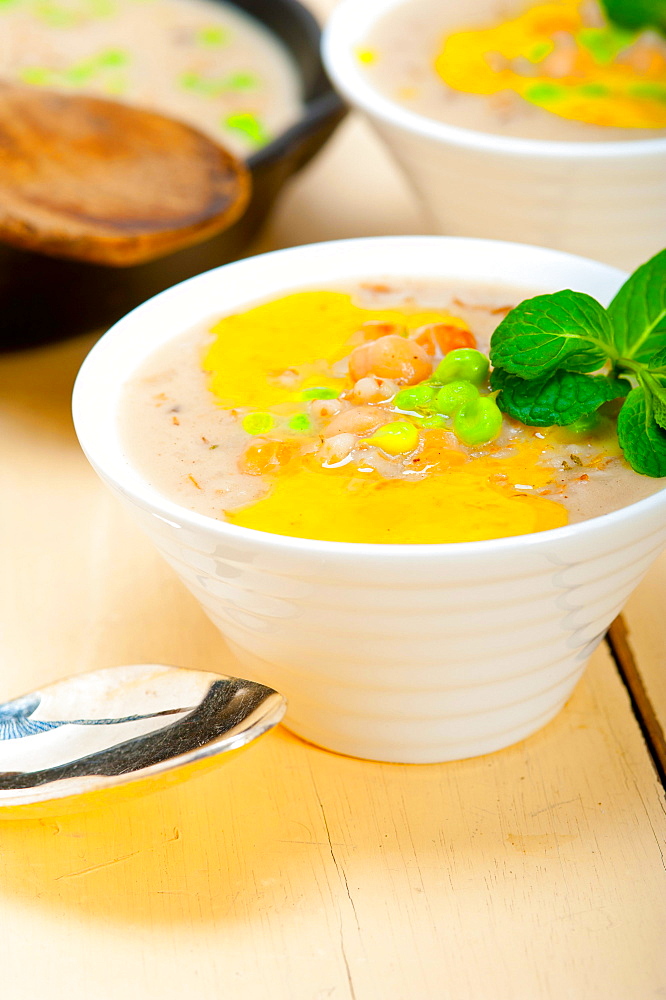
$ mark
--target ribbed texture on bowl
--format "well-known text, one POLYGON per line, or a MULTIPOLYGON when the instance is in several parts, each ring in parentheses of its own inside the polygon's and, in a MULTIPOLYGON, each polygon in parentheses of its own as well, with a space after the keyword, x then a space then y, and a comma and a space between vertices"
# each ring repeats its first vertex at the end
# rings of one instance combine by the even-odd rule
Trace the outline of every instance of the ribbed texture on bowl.
POLYGON ((666 231, 666 157, 579 159, 507 154, 501 151, 482 151, 410 133, 371 116, 374 127, 386 142, 434 220, 436 231, 459 236, 479 236, 535 244, 595 258, 631 270, 663 248, 666 231))
POLYGON ((278 557, 255 543, 221 541, 214 531, 193 531, 131 505, 145 531, 234 648, 248 676, 280 690, 288 699, 287 725, 297 734, 341 753, 389 761, 424 763, 473 756, 501 748, 535 731, 557 713, 570 694, 596 644, 666 541, 664 515, 657 510, 618 535, 595 521, 587 537, 555 545, 546 535, 521 551, 472 553, 467 545, 438 547, 443 555, 399 552, 395 560, 350 555, 283 551, 278 557))
POLYGON ((632 139, 632 129, 627 129, 627 141, 554 141, 501 136, 447 124, 416 113, 375 89, 355 53, 364 44, 377 20, 404 0, 340 0, 326 24, 323 40, 323 59, 333 82, 349 103, 366 114, 405 172, 434 221, 435 231, 451 235, 518 241, 584 255, 631 270, 662 249, 666 230, 666 137, 632 139))
POLYGON ((248 530, 196 514, 161 495, 127 459, 118 421, 123 386, 156 348, 212 315, 242 310, 249 303, 306 287, 327 287, 370 278, 467 279, 546 290, 572 286, 608 302, 622 282, 622 274, 600 264, 534 247, 438 237, 387 237, 305 246, 249 258, 200 276, 166 291, 130 314, 100 340, 82 367, 74 392, 74 420, 81 444, 100 476, 118 494, 236 650, 246 673, 288 697, 286 724, 305 738, 344 753, 386 761, 431 762, 477 755, 509 745, 542 726, 564 704, 595 645, 666 541, 666 491, 606 516, 541 534, 455 545, 369 545, 311 541, 248 530))

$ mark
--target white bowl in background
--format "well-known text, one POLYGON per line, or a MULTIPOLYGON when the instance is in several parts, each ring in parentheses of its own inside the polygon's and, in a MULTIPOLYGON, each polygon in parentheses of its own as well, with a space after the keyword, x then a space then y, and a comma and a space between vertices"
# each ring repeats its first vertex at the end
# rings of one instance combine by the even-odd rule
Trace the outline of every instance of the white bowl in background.
POLYGON ((200 275, 159 294, 126 316, 102 337, 82 366, 74 391, 74 421, 81 445, 98 474, 127 506, 235 650, 246 674, 288 696, 287 726, 305 739, 342 753, 378 760, 421 763, 463 758, 503 748, 540 728, 562 708, 602 635, 666 542, 666 490, 621 510, 582 523, 537 534, 471 543, 419 545, 357 544, 286 537, 236 526, 190 511, 157 492, 127 459, 119 432, 118 413, 124 385, 156 348, 198 323, 294 290, 374 278, 447 278, 509 283, 548 291, 570 286, 607 302, 624 279, 622 273, 599 263, 543 249, 507 243, 439 237, 382 237, 303 246, 245 259, 200 275))
POLYGON ((366 40, 371 27, 386 13, 406 0, 343 0, 332 13, 323 35, 323 59, 331 79, 344 98, 367 116, 405 172, 433 220, 436 232, 452 235, 519 241, 589 256, 631 271, 661 249, 666 241, 666 137, 607 142, 565 142, 508 137, 457 127, 420 115, 385 96, 372 86, 354 51, 366 40))

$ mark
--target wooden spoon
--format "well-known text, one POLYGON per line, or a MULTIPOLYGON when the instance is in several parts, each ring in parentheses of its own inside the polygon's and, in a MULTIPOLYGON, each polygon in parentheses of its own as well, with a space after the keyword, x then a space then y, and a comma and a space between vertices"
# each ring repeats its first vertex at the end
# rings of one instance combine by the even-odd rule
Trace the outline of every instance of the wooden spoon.
POLYGON ((222 147, 193 128, 167 117, 112 101, 0 82, 0 239, 14 246, 50 255, 121 267, 141 263, 200 241, 231 225, 243 212, 250 195, 250 176, 242 163, 222 147))

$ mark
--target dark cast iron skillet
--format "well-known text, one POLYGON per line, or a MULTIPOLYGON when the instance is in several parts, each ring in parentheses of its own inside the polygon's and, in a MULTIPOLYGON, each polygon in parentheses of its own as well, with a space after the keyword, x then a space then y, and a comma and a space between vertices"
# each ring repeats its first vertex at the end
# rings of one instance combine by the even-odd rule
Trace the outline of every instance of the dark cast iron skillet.
POLYGON ((158 292, 193 275, 240 257, 260 228, 285 181, 310 160, 330 136, 346 111, 343 104, 331 87, 319 58, 320 28, 311 14, 296 0, 233 0, 234 4, 262 22, 282 40, 294 60, 301 77, 305 104, 304 115, 295 125, 248 159, 253 181, 253 196, 242 218, 229 229, 201 243, 147 263, 126 268, 117 268, 50 257, 0 244, 0 351, 26 348, 108 326, 132 308, 158 292))

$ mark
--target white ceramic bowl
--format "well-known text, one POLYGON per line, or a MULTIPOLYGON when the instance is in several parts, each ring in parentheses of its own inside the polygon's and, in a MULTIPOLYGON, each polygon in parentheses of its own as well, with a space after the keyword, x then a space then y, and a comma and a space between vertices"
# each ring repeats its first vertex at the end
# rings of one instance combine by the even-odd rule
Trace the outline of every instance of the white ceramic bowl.
POLYGON ((619 142, 561 142, 504 137, 453 126, 424 117, 387 98, 372 87, 354 52, 380 17, 406 0, 343 0, 333 12, 323 35, 323 59, 333 82, 344 97, 367 116, 399 162, 434 221, 435 231, 446 234, 520 241, 589 256, 631 270, 663 248, 666 237, 666 137, 619 142))
POLYGON ((74 420, 82 447, 99 475, 125 503, 236 651, 245 673, 288 696, 287 726, 306 739, 343 753, 385 761, 434 762, 482 754, 509 745, 541 727, 562 707, 608 626, 666 541, 666 491, 619 511, 577 525, 526 536, 461 544, 391 545, 316 541, 275 535, 235 526, 189 511, 156 492, 125 457, 116 418, 124 384, 155 348, 197 323, 289 291, 366 278, 445 277, 515 283, 544 290, 572 287, 607 301, 621 283, 623 274, 605 265, 547 250, 512 244, 439 237, 387 237, 304 246, 246 259, 195 277, 164 292, 133 311, 105 334, 83 364, 74 392, 74 420))

